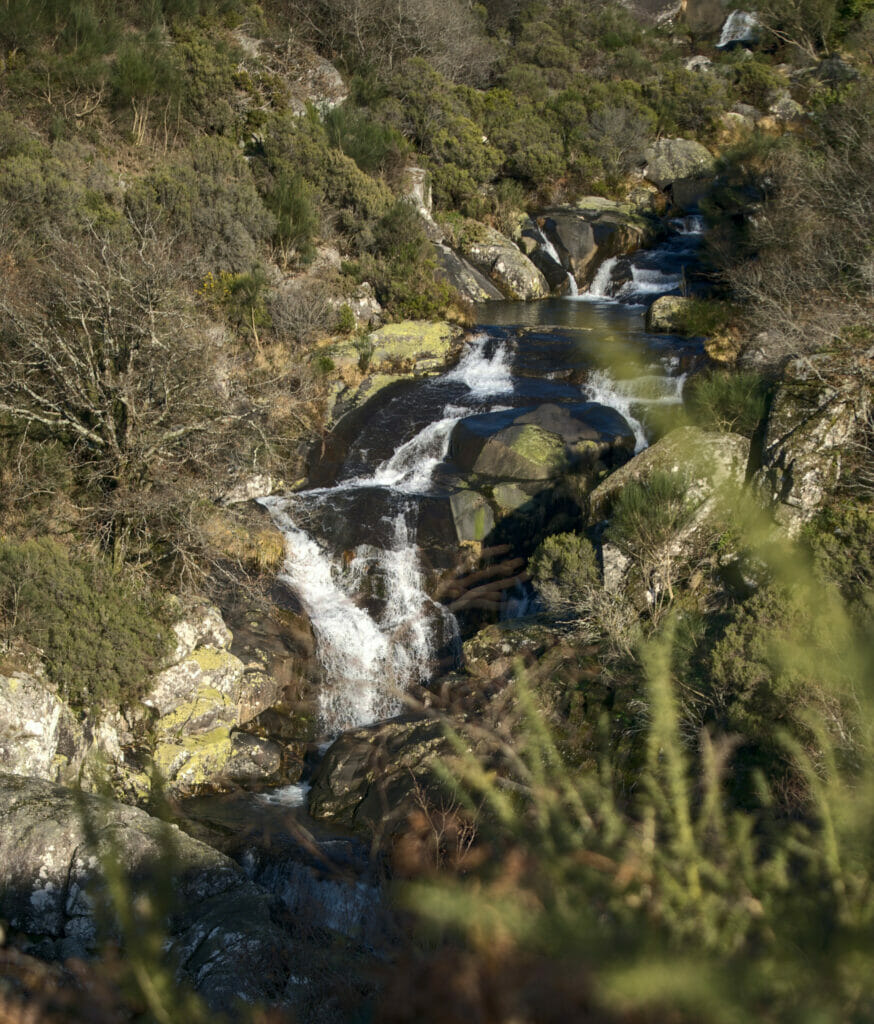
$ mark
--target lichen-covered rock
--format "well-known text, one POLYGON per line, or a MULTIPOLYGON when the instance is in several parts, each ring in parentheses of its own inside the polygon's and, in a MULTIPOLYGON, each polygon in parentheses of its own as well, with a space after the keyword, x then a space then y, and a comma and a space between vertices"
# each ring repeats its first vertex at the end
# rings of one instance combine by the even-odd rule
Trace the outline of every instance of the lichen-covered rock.
POLYGON ((233 731, 276 703, 281 695, 282 685, 257 665, 248 667, 228 649, 233 636, 215 608, 198 612, 199 630, 187 619, 177 626, 177 635, 185 638, 177 648, 188 652, 179 662, 163 670, 142 702, 159 713, 153 728, 155 741, 153 760, 170 789, 197 788, 225 780, 228 775, 228 765, 233 753, 233 731), (198 638, 213 641, 188 650, 190 643, 198 638))
POLYGON ((50 687, 40 665, 28 670, 7 669, 0 677, 0 763, 6 772, 53 781, 64 781, 74 776, 83 756, 86 745, 81 727, 72 712, 50 687))
POLYGON ((450 494, 449 503, 458 542, 482 542, 495 526, 495 518, 487 499, 478 491, 468 488, 461 488, 450 494))
POLYGON ((227 1009, 238 997, 249 1002, 280 998, 289 973, 292 958, 289 940, 271 921, 269 900, 230 859, 138 809, 43 782, 0 773, 0 915, 15 929, 26 933, 44 955, 85 957, 94 951, 98 935, 96 907, 105 892, 102 867, 112 856, 130 880, 132 901, 150 901, 161 884, 174 885, 173 915, 157 926, 165 928, 168 956, 213 1008, 227 1009))
POLYGON ((688 307, 691 300, 681 296, 664 295, 657 298, 648 309, 646 316, 646 329, 655 332, 674 332, 680 329, 684 312, 688 307))
POLYGON ((868 367, 830 353, 792 361, 784 371, 784 376, 774 395, 766 423, 761 466, 753 478, 758 491, 772 504, 777 521, 793 532, 814 515, 838 482, 844 452, 865 426, 871 407, 868 367))
POLYGON ((404 321, 399 323, 389 324, 370 335, 371 352, 368 369, 373 373, 407 373, 422 374, 441 370, 456 356, 460 347, 461 329, 444 322, 418 321, 404 321))
POLYGON ((503 299, 503 294, 486 276, 447 246, 443 244, 435 244, 435 250, 438 261, 438 276, 446 281, 462 295, 473 302, 503 299))
POLYGON ((479 225, 475 239, 465 240, 462 246, 462 255, 491 280, 506 298, 512 299, 529 300, 546 297, 551 291, 543 274, 521 250, 508 238, 493 228, 479 225))
POLYGON ((175 663, 181 661, 197 647, 206 646, 221 648, 228 648, 232 641, 232 635, 222 618, 220 611, 214 606, 202 605, 188 611, 174 624, 173 629, 177 642, 176 648, 172 659, 175 663))
POLYGON ((645 152, 645 178, 663 190, 679 181, 708 179, 712 177, 715 171, 715 162, 711 153, 700 143, 693 140, 678 138, 661 138, 652 143, 645 152))
POLYGON ((597 522, 609 517, 613 502, 629 481, 645 479, 654 472, 682 473, 688 482, 689 499, 703 504, 719 489, 724 487, 740 489, 745 481, 750 451, 750 440, 736 433, 708 432, 696 427, 683 427, 673 431, 623 465, 596 487, 589 496, 591 522, 597 522))
POLYGON ((329 748, 314 775, 309 805, 311 816, 329 820, 352 829, 390 833, 399 826, 416 806, 417 790, 424 793, 434 791, 438 784, 433 767, 435 760, 450 754, 453 750, 440 722, 416 717, 404 717, 344 733, 329 748))

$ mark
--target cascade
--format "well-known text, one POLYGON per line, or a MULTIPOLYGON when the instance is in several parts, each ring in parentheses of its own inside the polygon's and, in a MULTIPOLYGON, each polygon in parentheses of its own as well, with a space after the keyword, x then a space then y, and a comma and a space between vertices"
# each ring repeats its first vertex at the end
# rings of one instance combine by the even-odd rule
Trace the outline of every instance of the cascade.
POLYGON ((534 228, 538 243, 545 253, 557 264, 561 267, 566 270, 568 285, 568 297, 576 297, 579 295, 579 291, 576 280, 572 272, 565 268, 558 253, 553 244, 539 228, 534 228))
MULTIPOLYGON (((617 409, 632 427, 637 452, 647 445, 648 410, 680 402, 684 378, 678 353, 686 343, 645 334, 638 305, 679 286, 685 265, 693 258, 704 223, 694 214, 672 223, 673 235, 655 251, 639 253, 623 264, 624 283, 616 289, 617 257, 602 263, 588 292, 575 298, 593 303, 504 304, 507 317, 561 307, 584 325, 581 332, 563 335, 544 318, 542 330, 525 331, 515 319, 472 335, 458 364, 443 375, 418 381, 367 420, 349 448, 332 485, 262 501, 285 536, 286 554, 281 579, 294 593, 313 625, 320 668, 319 709, 324 736, 389 717, 402 710, 404 690, 430 680, 439 655, 458 649, 458 625, 451 613, 427 595, 418 533, 421 507, 447 509, 453 470, 448 454, 451 434, 459 420, 472 414, 584 398, 617 409), (617 330, 642 353, 651 353, 642 372, 609 370, 617 330), (587 382, 581 387, 568 381, 569 370, 587 382)), ((501 617, 520 617, 536 609, 536 595, 524 587, 506 594, 501 617)), ((306 798, 305 789, 288 787, 273 798, 291 808, 306 798)), ((498 303, 480 307, 485 318, 503 306, 498 303)), ((557 255, 544 237, 543 250, 557 255)))
POLYGON ((759 24, 758 16, 753 12, 734 10, 729 13, 722 27, 720 38, 716 44, 717 48, 726 48, 736 44, 753 43, 756 38, 759 24))

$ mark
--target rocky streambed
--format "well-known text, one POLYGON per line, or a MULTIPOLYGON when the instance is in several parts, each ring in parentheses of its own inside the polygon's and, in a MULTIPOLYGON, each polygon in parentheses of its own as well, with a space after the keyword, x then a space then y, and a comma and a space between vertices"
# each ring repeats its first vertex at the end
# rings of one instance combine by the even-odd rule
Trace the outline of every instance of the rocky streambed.
MULTIPOLYGON (((176 649, 141 706, 122 716, 82 724, 50 692, 36 665, 7 651, 0 683, 0 710, 18 729, 1 735, 0 915, 23 948, 47 958, 89 955, 96 949, 103 857, 112 854, 135 879, 157 887, 161 865, 172 873, 173 903, 165 940, 179 970, 216 1007, 228 1008, 236 997, 294 1005, 310 1019, 342 1019, 333 1000, 337 980, 323 950, 338 943, 365 961, 394 940, 372 844, 402 829, 418 800, 439 787, 433 764, 449 750, 442 728, 424 712, 410 713, 405 696, 475 715, 506 685, 516 658, 566 658, 565 627, 526 617, 538 607, 525 565, 539 538, 604 519, 623 481, 700 456, 689 468, 700 499, 698 529, 714 485, 752 482, 790 530, 814 513, 839 465, 841 449, 868 411, 861 376, 835 362, 789 365, 755 450, 739 435, 673 430, 687 376, 706 361, 701 342, 647 329, 645 313, 656 297, 679 292, 700 238, 701 221, 690 217, 669 223, 663 245, 629 258, 603 254, 582 294, 527 303, 493 300, 476 308, 481 325, 466 336, 448 326, 400 325, 374 333, 369 353, 336 353, 339 373, 333 433, 312 460, 307 483, 285 494, 264 495, 251 513, 247 545, 279 568, 271 607, 188 608, 176 626, 176 649), (57 784, 79 780, 94 789, 103 777, 131 804, 155 801, 148 763, 159 766, 185 833, 129 805, 75 793, 57 784)), ((557 218, 531 228, 552 248, 565 275, 573 249, 557 218)), ((604 549, 604 585, 622 586, 622 561, 604 549)))

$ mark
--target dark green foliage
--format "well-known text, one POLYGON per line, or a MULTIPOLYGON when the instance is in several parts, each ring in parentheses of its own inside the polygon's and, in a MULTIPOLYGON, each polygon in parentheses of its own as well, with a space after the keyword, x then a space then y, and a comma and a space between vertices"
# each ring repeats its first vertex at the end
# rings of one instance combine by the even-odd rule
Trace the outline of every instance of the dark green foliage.
POLYGON ((785 87, 783 80, 763 58, 738 59, 733 67, 734 90, 740 100, 762 110, 766 110, 775 92, 781 85, 785 87))
POLYGON ((813 554, 816 570, 823 579, 837 585, 854 613, 871 629, 871 620, 874 615, 874 511, 869 504, 844 500, 828 506, 806 529, 805 538, 813 554))
POLYGON ((704 429, 736 432, 751 437, 759 427, 766 413, 769 387, 768 381, 753 371, 717 371, 696 376, 688 384, 683 395, 686 407, 693 421, 704 429))
POLYGON ((665 134, 691 136, 701 135, 706 137, 715 129, 720 116, 729 104, 726 85, 716 76, 703 75, 670 65, 660 70, 657 80, 644 85, 644 98, 657 113, 659 131, 665 134))
POLYGON ((313 189, 300 175, 282 171, 267 195, 265 202, 276 218, 276 228, 274 240, 282 256, 283 262, 287 265, 293 253, 304 264, 312 260, 314 253, 313 240, 318 227, 318 216, 313 189))
POLYGON ((402 165, 409 147, 399 132, 390 125, 374 120, 364 112, 344 104, 329 110, 325 117, 325 128, 330 144, 352 158, 361 170, 369 174, 391 173, 402 165))
POLYGON ((263 245, 274 235, 276 221, 259 196, 247 163, 233 143, 221 138, 203 137, 182 158, 159 166, 131 186, 126 196, 126 206, 133 220, 141 226, 155 225, 174 235, 181 256, 191 255, 195 262, 194 270, 200 276, 209 271, 229 270, 242 273, 256 261, 263 245))
POLYGON ((126 40, 117 53, 112 69, 109 82, 113 105, 123 107, 159 98, 162 106, 168 103, 173 104, 179 90, 179 74, 171 55, 158 38, 151 35, 143 39, 126 40))
POLYGON ((42 650, 50 680, 58 687, 59 692, 78 712, 96 714, 124 704, 140 696, 171 647, 170 613, 161 595, 132 574, 114 572, 105 559, 73 555, 55 541, 44 539, 35 541, 0 541, 0 613, 6 638, 21 640, 42 650))
POLYGON ((583 604, 591 587, 598 584, 600 580, 598 564, 593 546, 584 536, 572 533, 563 533, 547 537, 537 548, 528 563, 528 570, 535 585, 549 607, 554 610, 570 609, 583 604))
POLYGON ((453 291, 445 282, 435 279, 436 261, 419 215, 413 204, 406 200, 398 200, 376 224, 370 253, 357 264, 357 276, 373 283, 379 300, 391 315, 397 318, 428 319, 443 316, 453 297, 453 291))

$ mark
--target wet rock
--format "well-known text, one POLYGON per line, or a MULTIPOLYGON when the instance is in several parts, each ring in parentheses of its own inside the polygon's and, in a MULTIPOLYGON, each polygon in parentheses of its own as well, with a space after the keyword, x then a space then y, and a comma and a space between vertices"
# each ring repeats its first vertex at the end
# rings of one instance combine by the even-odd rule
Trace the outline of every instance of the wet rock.
POLYGON ((434 792, 439 785, 433 766, 436 760, 451 753, 452 747, 440 722, 429 719, 406 717, 343 733, 331 746, 314 774, 309 809, 312 816, 319 819, 330 819, 337 824, 356 830, 377 831, 386 835, 397 829, 416 806, 419 792, 434 792))
POLYGON ((830 354, 823 354, 793 361, 785 368, 783 380, 776 390, 766 423, 761 467, 755 474, 754 485, 772 506, 778 522, 794 532, 819 509, 838 482, 844 452, 864 428, 871 406, 869 378, 866 367, 830 354))
POLYGON ((435 244, 435 250, 439 264, 438 276, 445 280, 462 295, 474 302, 503 299, 503 294, 487 277, 447 246, 442 244, 435 244))
POLYGON ((554 479, 580 465, 592 466, 599 460, 607 460, 616 465, 631 455, 634 445, 633 434, 625 421, 618 413, 596 403, 582 403, 566 406, 548 403, 533 409, 518 409, 467 417, 456 425, 450 438, 450 456, 461 471, 492 480, 509 481, 541 481, 554 479))
POLYGON ((684 0, 682 6, 685 19, 693 35, 706 35, 717 32, 723 23, 726 13, 726 8, 722 0, 684 0))
POLYGON ((550 291, 548 283, 543 275, 514 243, 495 229, 478 224, 476 240, 465 240, 462 249, 462 255, 493 282, 507 299, 531 300, 546 297, 550 291))
POLYGON ((229 781, 242 785, 267 784, 278 780, 281 774, 283 759, 283 751, 278 743, 243 732, 233 734, 230 755, 225 765, 224 772, 229 781))
POLYGON ((495 517, 487 500, 480 492, 467 488, 461 488, 450 495, 449 502, 453 521, 459 542, 482 542, 495 526, 495 517))
POLYGON ((132 901, 151 901, 163 885, 173 884, 172 915, 157 925, 165 929, 168 958, 213 1008, 225 1010, 238 998, 249 1002, 279 999, 289 975, 292 951, 289 939, 272 924, 268 897, 248 881, 239 867, 225 856, 138 809, 43 782, 0 773, 0 915, 15 929, 26 933, 44 957, 87 956, 94 952, 98 938, 97 907, 104 898, 103 866, 112 856, 130 880, 132 901))

